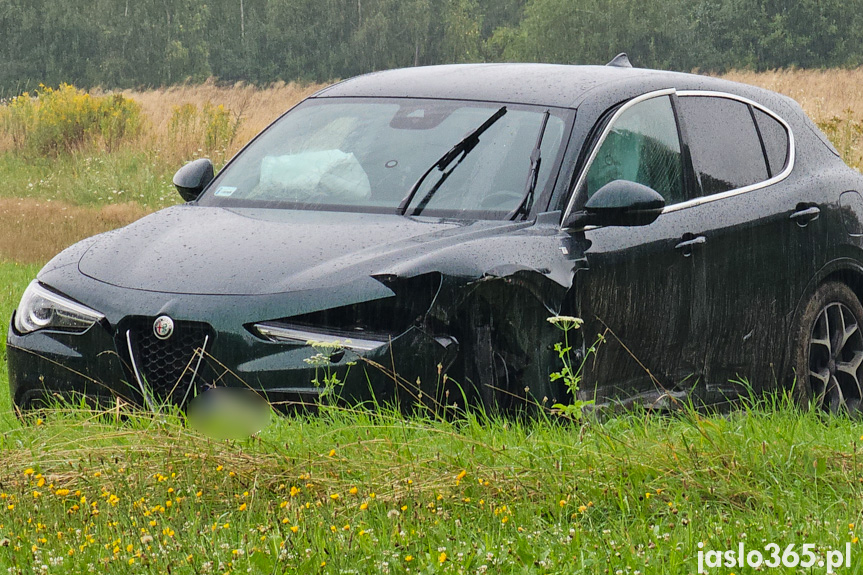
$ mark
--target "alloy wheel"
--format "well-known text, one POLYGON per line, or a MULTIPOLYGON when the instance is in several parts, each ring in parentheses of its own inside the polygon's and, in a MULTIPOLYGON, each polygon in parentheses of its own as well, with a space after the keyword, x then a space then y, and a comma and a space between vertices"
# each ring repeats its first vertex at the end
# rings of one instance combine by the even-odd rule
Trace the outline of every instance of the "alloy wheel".
POLYGON ((816 319, 813 327, 809 345, 809 379, 813 397, 823 409, 832 413, 846 412, 850 414, 857 414, 860 410, 863 391, 861 384, 861 365, 863 365, 863 333, 854 314, 844 303, 832 302, 824 306, 816 319))

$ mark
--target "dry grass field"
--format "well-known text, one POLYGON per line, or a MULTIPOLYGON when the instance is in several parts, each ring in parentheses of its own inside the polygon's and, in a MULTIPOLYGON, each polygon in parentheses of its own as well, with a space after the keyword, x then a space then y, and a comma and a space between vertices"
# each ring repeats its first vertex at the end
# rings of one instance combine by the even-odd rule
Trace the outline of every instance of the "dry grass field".
POLYGON ((834 117, 844 117, 850 109, 856 117, 863 117, 863 68, 849 70, 836 69, 826 70, 803 70, 787 69, 764 72, 732 71, 721 77, 730 80, 755 85, 782 93, 796 100, 816 123, 822 123, 834 117))
MULTIPOLYGON (((128 91, 124 94, 140 103, 149 121, 149 128, 146 133, 150 145, 166 150, 178 146, 171 132, 171 119, 177 107, 190 103, 202 108, 207 103, 224 106, 238 122, 238 128, 227 151, 228 157, 273 120, 298 101, 322 88, 323 84, 302 85, 278 83, 263 89, 241 83, 228 87, 207 83, 202 85, 182 86, 142 92, 128 91)), ((785 94, 799 102, 809 116, 825 131, 852 166, 860 168, 863 164, 863 151, 859 146, 863 128, 863 68, 847 70, 840 69, 820 70, 785 69, 762 72, 735 70, 720 76, 726 79, 756 85, 785 94)), ((189 150, 176 150, 180 156, 189 150)))
POLYGON ((171 122, 177 109, 186 104, 193 104, 200 109, 208 104, 221 105, 230 113, 231 119, 237 127, 227 151, 229 157, 270 123, 299 101, 323 88, 325 84, 301 84, 280 82, 264 88, 238 83, 230 87, 218 86, 212 83, 178 86, 141 92, 127 91, 123 94, 139 103, 149 121, 145 137, 149 137, 148 145, 168 149, 177 145, 171 122))
MULTIPOLYGON (((140 103, 151 124, 150 136, 162 141, 170 141, 170 120, 176 107, 189 103, 202 106, 207 102, 224 105, 240 123, 233 146, 233 152, 299 100, 323 88, 325 84, 312 84, 306 85, 277 83, 263 89, 241 83, 228 87, 207 83, 202 85, 182 86, 146 91, 125 91, 125 95, 140 103)), ((782 93, 795 99, 816 123, 822 124, 836 118, 844 119, 849 116, 863 120, 863 68, 847 70, 836 69, 824 70, 785 69, 762 72, 735 70, 720 76, 729 80, 755 85, 782 93)))
MULTIPOLYGON (((122 94, 140 104, 145 120, 142 135, 131 145, 140 150, 154 150, 170 158, 218 152, 222 152, 228 158, 256 134, 297 102, 322 88, 326 84, 303 84, 278 82, 266 87, 257 87, 240 82, 231 86, 221 86, 211 82, 198 85, 184 85, 145 91, 125 90, 122 94), (222 106, 231 120, 230 144, 223 150, 200 149, 197 142, 186 143, 178 141, 176 118, 179 108, 190 104, 200 111, 206 106, 222 106)), ((849 122, 858 128, 863 121, 863 68, 847 70, 809 70, 783 69, 764 72, 732 71, 720 76, 726 79, 756 85, 788 95, 798 101, 814 121, 823 127, 832 123, 849 122)), ((12 146, 8 137, 0 129, 0 152, 11 150, 12 146)), ((96 89, 95 94, 105 93, 96 89)), ((844 148, 839 142, 836 147, 844 148)))
MULTIPOLYGON (((310 84, 306 85, 277 83, 263 89, 241 83, 228 87, 207 83, 202 85, 182 86, 146 91, 125 91, 125 95, 140 103, 152 126, 151 136, 168 139, 170 119, 175 108, 183 104, 192 103, 202 107, 207 102, 224 105, 236 117, 241 117, 240 127, 236 135, 235 148, 239 147, 298 101, 323 88, 325 84, 310 84)), ((844 118, 851 112, 854 118, 863 118, 863 68, 853 69, 807 70, 785 69, 762 72, 735 70, 720 76, 725 79, 755 85, 782 93, 795 99, 816 123, 824 123, 835 117, 844 118)))
POLYGON ((90 236, 126 225, 147 214, 147 210, 132 202, 107 205, 97 209, 83 207, 57 201, 40 201, 28 198, 0 198, 0 260, 8 260, 27 264, 45 262, 73 243, 90 236))

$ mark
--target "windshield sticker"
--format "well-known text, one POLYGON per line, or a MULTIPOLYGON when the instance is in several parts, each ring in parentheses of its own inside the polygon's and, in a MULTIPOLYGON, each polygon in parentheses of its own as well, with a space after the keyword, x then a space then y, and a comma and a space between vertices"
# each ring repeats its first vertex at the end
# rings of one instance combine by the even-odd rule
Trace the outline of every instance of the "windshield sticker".
POLYGON ((236 192, 237 188, 228 186, 220 186, 216 191, 214 195, 218 197, 228 197, 232 196, 234 192, 236 192))

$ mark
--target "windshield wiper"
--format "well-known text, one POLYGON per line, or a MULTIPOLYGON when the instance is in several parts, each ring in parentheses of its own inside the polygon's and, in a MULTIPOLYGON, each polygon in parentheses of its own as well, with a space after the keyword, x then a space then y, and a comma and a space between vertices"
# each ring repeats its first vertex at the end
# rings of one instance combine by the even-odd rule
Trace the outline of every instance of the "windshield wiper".
POLYGON ((532 206, 540 168, 542 159, 541 156, 541 146, 550 116, 550 110, 545 111, 535 146, 530 157, 530 168, 527 180, 525 186, 525 191, 521 201, 517 207, 507 215, 507 219, 514 219, 520 214, 527 216, 532 206))
POLYGON ((437 191, 451 174, 471 151, 476 147, 480 140, 480 136, 502 117, 507 113, 507 107, 503 106, 481 125, 470 133, 447 152, 437 161, 415 182, 396 210, 399 215, 404 215, 425 179, 436 168, 443 173, 439 179, 413 211, 412 215, 418 215, 427 205, 437 191), (445 168, 458 158, 457 164, 445 172, 445 168))

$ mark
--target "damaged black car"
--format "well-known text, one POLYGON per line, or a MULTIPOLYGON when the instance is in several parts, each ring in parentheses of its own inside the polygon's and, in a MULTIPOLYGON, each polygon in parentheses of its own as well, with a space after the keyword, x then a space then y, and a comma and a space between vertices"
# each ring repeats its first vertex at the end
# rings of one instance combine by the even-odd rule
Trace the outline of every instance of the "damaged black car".
POLYGON ((556 372, 561 333, 547 318, 562 315, 584 319, 572 352, 585 365, 579 400, 660 405, 685 397, 707 405, 770 389, 789 389, 831 411, 857 411, 861 403, 863 256, 863 183, 792 99, 761 89, 708 77, 631 68, 624 58, 609 66, 498 64, 425 67, 374 73, 330 86, 294 107, 248 144, 217 176, 207 159, 181 167, 173 181, 187 203, 157 212, 124 228, 83 240, 52 259, 27 288, 8 328, 8 368, 13 401, 24 410, 55 396, 119 397, 138 405, 184 404, 211 387, 249 387, 277 405, 315 405, 328 390, 341 401, 452 404, 476 403, 503 408, 571 401, 556 372))

